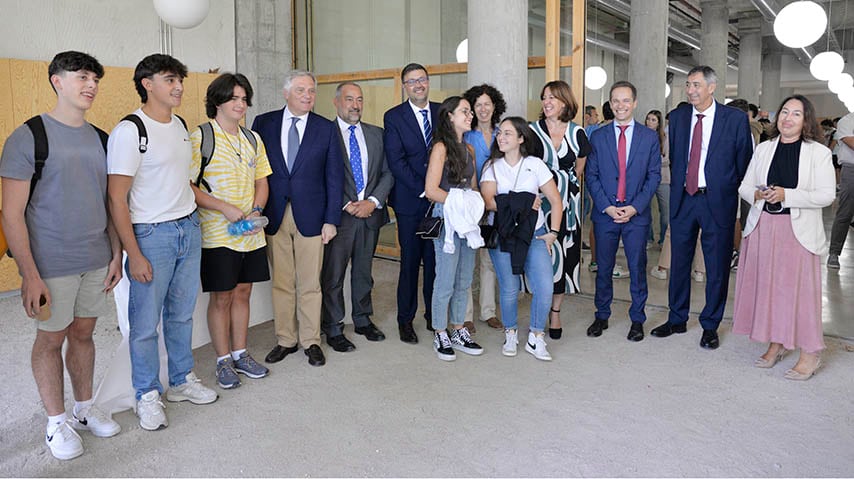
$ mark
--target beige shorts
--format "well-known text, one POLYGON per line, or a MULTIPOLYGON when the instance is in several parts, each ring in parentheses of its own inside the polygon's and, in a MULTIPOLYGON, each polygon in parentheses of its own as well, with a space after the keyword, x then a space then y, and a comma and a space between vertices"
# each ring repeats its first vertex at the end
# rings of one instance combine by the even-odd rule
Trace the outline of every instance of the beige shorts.
POLYGON ((38 329, 50 332, 62 331, 70 325, 75 317, 90 318, 102 316, 107 313, 107 301, 109 294, 104 292, 104 283, 108 270, 107 266, 99 269, 79 274, 52 278, 43 280, 51 295, 50 318, 44 321, 36 320, 38 329))

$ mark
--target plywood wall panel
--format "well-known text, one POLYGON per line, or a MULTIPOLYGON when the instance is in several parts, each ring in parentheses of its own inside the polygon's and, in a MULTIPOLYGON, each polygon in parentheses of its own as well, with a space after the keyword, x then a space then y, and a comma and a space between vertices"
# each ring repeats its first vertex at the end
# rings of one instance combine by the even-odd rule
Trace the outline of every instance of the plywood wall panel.
POLYGON ((14 120, 13 107, 13 101, 11 83, 10 60, 6 59, 0 59, 0 150, 1 150, 7 138, 17 126, 14 120))

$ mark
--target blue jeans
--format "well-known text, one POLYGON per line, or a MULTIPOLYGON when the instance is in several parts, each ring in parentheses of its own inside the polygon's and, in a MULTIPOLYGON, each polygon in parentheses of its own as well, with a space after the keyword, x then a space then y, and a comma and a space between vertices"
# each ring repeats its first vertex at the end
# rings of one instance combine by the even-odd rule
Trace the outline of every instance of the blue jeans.
MULTIPOLYGON (((529 329, 534 332, 540 332, 544 330, 549 311, 551 307, 553 288, 553 276, 552 261, 547 249, 545 241, 535 238, 546 233, 545 227, 540 227, 536 232, 529 248, 524 268, 527 283, 531 289, 533 294, 531 305, 529 329)), ((508 329, 517 329, 518 317, 518 295, 520 288, 520 277, 512 273, 511 255, 497 248, 489 250, 499 283, 500 295, 500 305, 503 325, 508 329)))
POLYGON ((129 342, 133 384, 138 401, 143 394, 153 390, 164 393, 159 377, 158 327, 162 319, 162 331, 168 356, 169 386, 178 386, 186 381, 185 376, 192 370, 194 363, 191 346, 193 313, 200 282, 201 237, 198 216, 195 211, 189 216, 177 220, 150 224, 133 224, 134 233, 141 252, 150 263, 153 271, 153 280, 144 284, 130 278, 129 265, 125 265, 125 272, 130 280, 129 300, 128 304, 129 342))
POLYGON ((433 240, 436 262, 432 301, 432 327, 437 331, 448 328, 450 308, 450 324, 461 325, 465 322, 465 316, 470 289, 473 277, 476 250, 469 247, 466 241, 454 234, 455 253, 451 254, 443 252, 444 238, 444 227, 438 238, 433 240))
MULTIPOLYGON (((660 233, 658 243, 659 245, 663 244, 666 232, 669 222, 669 217, 670 213, 669 209, 670 195, 670 184, 660 184, 655 193, 655 197, 658 203, 660 216, 659 217, 660 233)), ((650 225, 649 238, 650 240, 654 240, 654 234, 652 225, 650 225)))

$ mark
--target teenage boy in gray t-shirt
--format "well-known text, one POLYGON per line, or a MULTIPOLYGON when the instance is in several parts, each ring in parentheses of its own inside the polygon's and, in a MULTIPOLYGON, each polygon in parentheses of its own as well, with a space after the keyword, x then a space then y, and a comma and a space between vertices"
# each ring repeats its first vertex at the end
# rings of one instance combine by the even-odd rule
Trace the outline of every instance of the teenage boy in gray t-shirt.
POLYGON ((31 181, 35 172, 35 136, 28 124, 17 128, 6 141, 0 161, 0 176, 2 180, 2 223, 8 242, 22 277, 21 295, 25 312, 30 318, 36 318, 37 332, 32 351, 32 370, 48 419, 45 442, 57 459, 71 459, 84 453, 81 438, 72 428, 87 430, 101 438, 118 434, 121 426, 92 405, 94 357, 93 331, 97 317, 108 312, 107 296, 121 277, 121 250, 107 213, 106 202, 107 171, 106 154, 99 132, 83 118, 97 96, 99 80, 105 72, 96 59, 84 53, 69 51, 55 56, 48 69, 50 83, 58 96, 54 110, 41 115, 49 151, 39 181, 31 188, 31 181), (64 405, 62 347, 68 339, 65 357, 75 400, 72 418, 67 417, 64 405))

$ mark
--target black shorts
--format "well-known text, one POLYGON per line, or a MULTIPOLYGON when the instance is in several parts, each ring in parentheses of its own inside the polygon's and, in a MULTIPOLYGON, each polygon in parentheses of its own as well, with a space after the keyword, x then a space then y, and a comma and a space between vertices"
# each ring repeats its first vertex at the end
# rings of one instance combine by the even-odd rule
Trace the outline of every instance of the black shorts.
POLYGON ((240 283, 252 283, 266 281, 270 278, 266 246, 249 252, 239 252, 225 247, 211 248, 203 248, 201 258, 201 280, 203 292, 220 292, 233 290, 240 283))

